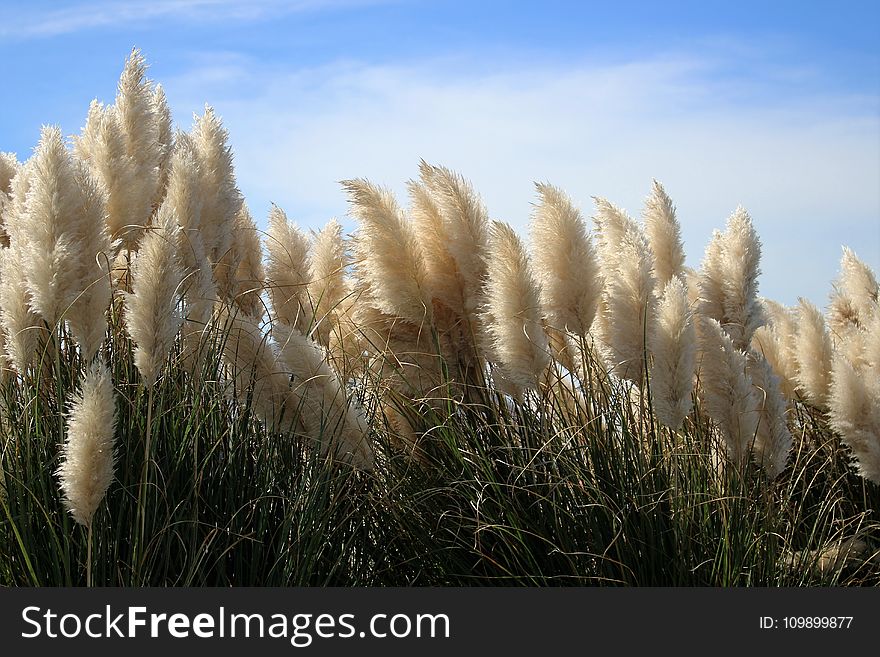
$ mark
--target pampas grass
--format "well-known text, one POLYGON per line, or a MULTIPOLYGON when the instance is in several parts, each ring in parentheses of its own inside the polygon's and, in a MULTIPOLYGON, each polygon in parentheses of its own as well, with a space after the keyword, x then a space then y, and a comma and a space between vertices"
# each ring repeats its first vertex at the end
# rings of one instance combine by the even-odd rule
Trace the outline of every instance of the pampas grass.
POLYGON ((326 354, 321 347, 309 338, 298 333, 294 329, 279 327, 272 332, 278 342, 280 359, 293 378, 292 396, 294 407, 298 410, 309 439, 318 445, 322 454, 328 454, 361 470, 372 470, 374 466, 373 453, 369 440, 369 428, 361 410, 349 400, 344 387, 336 374, 328 363, 326 354))
POLYGON ((878 304, 878 283, 875 274, 850 248, 844 247, 840 265, 840 273, 834 284, 829 311, 829 325, 836 341, 844 343, 850 340, 861 340, 860 331, 870 324, 874 316, 879 313, 878 304))
POLYGON ((638 224, 629 217, 626 212, 606 199, 599 197, 594 197, 596 209, 593 218, 595 225, 598 249, 598 253, 602 268, 606 276, 617 268, 620 255, 619 249, 627 234, 636 235, 641 232, 638 224))
POLYGON ((81 392, 73 398, 67 422, 68 428, 62 456, 62 462, 57 472, 66 507, 75 520, 82 525, 89 526, 113 479, 116 412, 116 403, 110 372, 102 362, 96 360, 89 367, 82 381, 81 392))
POLYGON ((548 325, 559 331, 567 331, 582 337, 588 334, 596 314, 604 282, 595 251, 583 219, 568 197, 558 188, 545 184, 537 184, 540 201, 533 214, 530 233, 536 278, 540 286, 541 303, 548 325))
POLYGON ((74 152, 81 161, 85 163, 93 177, 100 182, 107 199, 107 226, 113 240, 120 240, 128 250, 136 250, 139 237, 151 211, 151 199, 148 195, 149 189, 141 184, 139 169, 129 154, 118 112, 115 107, 105 107, 96 101, 92 101, 87 119, 81 135, 74 139, 74 152))
POLYGON ((652 360, 650 374, 651 393, 654 411, 661 424, 673 430, 678 430, 686 416, 691 412, 696 358, 696 335, 692 314, 688 304, 687 291, 683 282, 677 277, 672 277, 664 287, 657 308, 657 320, 651 335, 652 360))
POLYGON ((748 214, 739 208, 708 245, 699 274, 686 267, 675 205, 655 181, 640 225, 608 200, 597 199, 593 234, 564 190, 540 183, 530 228, 530 251, 512 225, 488 221, 488 210, 462 174, 421 161, 404 210, 387 188, 360 178, 342 183, 358 228, 350 243, 335 220, 309 237, 275 207, 264 241, 237 188, 228 134, 212 108, 175 135, 165 93, 147 79, 144 59, 135 51, 126 64, 113 105, 94 104, 71 150, 57 128, 46 128, 30 160, 0 159, 0 517, 0 584, 75 585, 84 581, 74 556, 85 553, 85 582, 111 585, 478 584, 802 585, 879 583, 871 556, 879 543, 880 320, 875 273, 846 249, 828 314, 803 299, 796 311, 758 296, 760 240, 748 214), (824 555, 838 544, 859 546, 838 561, 824 555))
POLYGON ((646 232, 654 259, 654 273, 658 286, 658 292, 663 290, 667 283, 674 277, 682 277, 684 273, 685 254, 680 232, 680 228, 672 201, 661 184, 655 179, 652 184, 652 191, 646 202, 643 215, 646 232))
POLYGON ((156 84, 152 98, 152 108, 156 123, 158 148, 158 170, 156 192, 153 205, 158 205, 164 195, 168 177, 170 160, 174 142, 173 123, 164 88, 160 84, 156 84))
POLYGON ((833 352, 831 338, 827 331, 822 313, 808 300, 801 298, 799 302, 797 327, 795 335, 795 357, 797 364, 797 377, 800 391, 808 402, 822 409, 826 409, 830 389, 833 352))
POLYGON ((18 170, 19 164, 14 153, 0 152, 0 194, 9 195, 11 190, 11 182, 18 170))
POLYGON ((17 246, 0 249, 0 324, 4 338, 4 350, 9 362, 18 373, 23 375, 35 359, 41 340, 45 340, 46 332, 40 317, 30 308, 20 250, 17 246))
POLYGON ((834 355, 832 366, 832 377, 829 401, 829 414, 831 426, 839 433, 852 450, 859 473, 868 480, 880 485, 880 379, 866 379, 841 352, 834 355))
POLYGON ((289 375, 280 367, 276 350, 261 326, 259 318, 223 309, 220 313, 216 327, 224 358, 232 370, 235 395, 239 401, 252 407, 256 415, 268 429, 274 432, 287 432, 299 422, 289 401, 289 375))
POLYGON ((337 220, 331 219, 321 230, 313 234, 310 250, 310 280, 307 288, 311 303, 314 308, 315 326, 314 335, 320 344, 329 349, 343 339, 343 331, 351 327, 342 327, 352 303, 350 286, 344 274, 350 262, 350 256, 342 232, 342 226, 337 220))
POLYGON ((716 319, 703 319, 700 335, 699 378, 706 412, 715 422, 722 436, 729 456, 734 463, 741 467, 748 460, 758 424, 758 412, 759 402, 748 371, 748 356, 737 348, 731 338, 716 319))
POLYGON ((548 340, 541 321, 541 310, 538 285, 531 271, 524 245, 513 229, 507 224, 494 221, 490 233, 487 262, 489 272, 486 289, 486 316, 485 325, 490 342, 489 350, 503 377, 518 390, 533 390, 537 388, 538 381, 550 363, 548 340))
POLYGON ((272 308, 273 319, 298 329, 302 333, 307 333, 312 327, 312 315, 307 286, 310 280, 309 261, 309 240, 296 224, 288 220, 283 210, 273 205, 269 217, 269 225, 265 243, 268 258, 266 262, 266 281, 272 308))
POLYGON ((247 314, 260 316, 264 309, 260 296, 265 275, 262 260, 261 240, 255 223, 246 206, 242 203, 234 221, 233 236, 230 247, 221 257, 214 269, 220 297, 237 306, 247 314))
POLYGON ((183 276, 183 271, 177 256, 177 233, 179 229, 170 206, 164 203, 158 213, 157 226, 148 230, 142 239, 139 252, 131 267, 132 293, 125 295, 126 314, 125 318, 126 328, 134 344, 134 362, 143 377, 145 387, 153 388, 174 345, 176 337, 183 323, 183 315, 180 308, 183 276))
POLYGON ((779 379, 781 392, 787 400, 794 400, 796 395, 797 381, 797 367, 795 338, 797 333, 796 316, 794 311, 772 300, 764 299, 763 304, 768 323, 756 329, 752 339, 752 349, 763 356, 768 362, 779 379))
POLYGON ((243 201, 235 180, 232 151, 228 143, 228 133, 212 107, 206 106, 203 115, 195 117, 195 121, 191 134, 192 151, 197 165, 201 206, 198 225, 207 257, 212 264, 216 265, 231 247, 237 217, 243 201))
POLYGON ((758 282, 761 245, 747 212, 739 206, 728 220, 725 232, 721 233, 716 231, 706 251, 702 265, 700 284, 702 314, 718 321, 731 338, 735 347, 741 351, 748 348, 755 330, 765 321, 758 295, 758 282))
MULTIPOLYGON (((604 234, 602 240, 606 252, 604 258, 613 266, 606 269, 606 281, 604 298, 605 310, 603 333, 606 359, 612 371, 622 378, 627 379, 640 386, 644 383, 648 337, 652 329, 656 300, 654 294, 655 280, 652 274, 653 260, 647 241, 640 228, 633 223, 627 225, 627 230, 612 247, 612 237, 604 234)), ((602 223, 602 230, 617 231, 616 222, 602 223)))
POLYGON ((23 212, 9 226, 11 243, 19 251, 30 305, 53 328, 63 316, 69 319, 73 333, 83 350, 84 357, 89 360, 99 348, 106 325, 104 312, 109 302, 108 260, 111 255, 109 238, 106 232, 104 196, 94 181, 66 150, 59 129, 48 127, 43 130, 40 143, 35 153, 23 212))
POLYGON ((781 390, 779 378, 774 372, 768 361, 753 352, 748 359, 747 370, 755 388, 756 408, 758 419, 753 447, 754 458, 763 468, 770 479, 774 479, 781 474, 786 465, 792 445, 792 437, 787 425, 786 410, 786 402, 781 390))
MULTIPOLYGON (((448 241, 446 248, 456 268, 460 283, 463 317, 474 318, 483 301, 483 284, 486 274, 485 254, 487 249, 489 232, 488 214, 481 200, 469 182, 458 174, 442 166, 434 166, 422 161, 419 167, 422 182, 429 191, 438 207, 448 241)), ((452 291, 448 298, 457 299, 457 291, 452 291)), ((450 302, 450 307, 457 311, 456 303, 450 302)), ((480 328, 476 326, 472 328, 476 334, 480 328)))
POLYGON ((372 306, 383 313, 398 317, 417 325, 430 320, 433 308, 430 285, 421 248, 412 226, 407 220, 390 192, 362 179, 343 181, 343 187, 348 195, 352 214, 361 224, 355 242, 355 258, 357 275, 372 306))

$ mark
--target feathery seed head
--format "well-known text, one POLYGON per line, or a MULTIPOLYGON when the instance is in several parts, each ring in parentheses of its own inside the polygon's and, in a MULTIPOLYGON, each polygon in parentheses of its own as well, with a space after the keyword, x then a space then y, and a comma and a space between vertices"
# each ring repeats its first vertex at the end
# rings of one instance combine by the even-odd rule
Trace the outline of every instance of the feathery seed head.
POLYGON ((266 278, 274 321, 279 321, 304 333, 312 329, 312 314, 307 292, 310 277, 309 268, 309 243, 307 237, 294 222, 289 221, 281 208, 273 206, 270 212, 268 230, 265 243, 268 256, 265 269, 266 278))
POLYGON ((558 330, 567 330, 579 336, 586 336, 595 318, 604 283, 595 251, 580 213, 565 194, 558 188, 545 184, 536 184, 541 201, 533 214, 531 225, 531 243, 536 275, 541 291, 541 301, 548 325, 558 330))
POLYGON ((411 223, 407 220, 390 191, 362 179, 341 182, 348 195, 352 214, 360 224, 355 241, 356 259, 356 274, 361 284, 366 286, 369 303, 384 313, 401 317, 416 324, 430 320, 433 304, 422 250, 411 223))
POLYGON ((696 334, 685 285, 679 277, 673 276, 664 287, 657 308, 657 320, 651 335, 652 362, 650 383, 655 412, 659 421, 672 430, 677 430, 692 408, 692 396, 696 359, 696 334))
POLYGON ((490 351, 504 378, 521 389, 535 389, 539 379, 550 363, 548 339, 541 322, 539 287, 531 272, 525 248, 515 231, 507 224, 495 221, 491 227, 487 259, 488 275, 486 287, 486 314, 485 325, 490 341, 490 351))
POLYGON ((81 393, 74 397, 68 418, 66 439, 64 445, 61 465, 57 472, 66 507, 78 523, 89 526, 113 478, 116 416, 116 405, 110 371, 103 362, 95 361, 90 365, 82 382, 81 393))
POLYGON ((142 239, 140 251, 132 266, 132 292, 125 295, 126 312, 125 317, 126 329, 135 345, 134 359, 148 389, 154 385, 170 352, 183 321, 183 315, 179 306, 181 301, 183 270, 177 258, 177 224, 170 206, 166 201, 159 209, 157 226, 148 230, 142 239))
POLYGON ((795 334, 794 353, 797 366, 797 379, 800 390, 807 401, 820 408, 826 408, 830 388, 833 350, 830 336, 826 328, 822 312, 806 299, 799 298, 797 330, 795 334))
POLYGON ((643 215, 645 228, 654 258, 654 273, 661 290, 672 277, 683 276, 685 258, 684 249, 674 205, 661 184, 654 179, 651 194, 647 200, 643 215))

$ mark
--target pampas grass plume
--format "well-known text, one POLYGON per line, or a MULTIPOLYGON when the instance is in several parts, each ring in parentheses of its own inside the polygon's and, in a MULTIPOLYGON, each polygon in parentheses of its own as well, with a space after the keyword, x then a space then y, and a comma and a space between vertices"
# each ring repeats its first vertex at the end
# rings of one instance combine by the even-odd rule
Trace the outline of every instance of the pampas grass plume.
POLYGON ((723 303, 724 307, 723 326, 731 337, 736 348, 742 350, 748 349, 754 330, 764 323, 763 312, 757 295, 761 245, 748 214, 743 207, 738 207, 728 221, 723 240, 722 260, 721 264, 722 272, 721 286, 723 291, 723 303))
POLYGON ((755 387, 755 397, 758 420, 753 448, 754 459, 762 466, 770 479, 776 478, 785 467, 792 444, 792 437, 786 422, 786 402, 781 390, 779 378, 774 372, 768 361, 759 355, 752 352, 749 356, 747 371, 755 387))
POLYGON ((676 431, 693 407, 692 396, 696 358, 696 333, 688 302, 687 289, 679 277, 672 277, 664 287, 657 308, 657 320, 652 334, 651 349, 653 357, 650 383, 654 410, 660 423, 676 431))
POLYGON ((820 408, 826 408, 830 388, 833 350, 830 336, 825 325, 825 320, 820 310, 806 299, 799 298, 797 327, 795 335, 795 357, 797 364, 797 378, 800 390, 807 401, 820 408))
POLYGON ((764 312, 769 323, 756 329, 752 339, 752 349, 764 356, 779 379, 780 389, 786 399, 794 401, 797 384, 797 367, 795 337, 797 332, 795 311, 770 299, 763 299, 764 312))
POLYGON ((859 473, 868 480, 880 485, 880 379, 869 379, 857 370, 844 354, 836 352, 832 364, 832 380, 829 401, 829 417, 831 426, 838 432, 853 451, 859 473))
POLYGON ((487 260, 489 272, 486 289, 486 328, 490 341, 490 350, 505 379, 522 389, 535 389, 538 381, 550 363, 548 340, 542 326, 538 285, 531 271, 524 245, 513 229, 505 223, 495 221, 491 228, 487 260))
POLYGON ((654 294, 655 281, 652 274, 653 260, 647 241, 638 226, 633 224, 621 239, 613 259, 616 268, 606 274, 604 327, 603 331, 607 358, 616 374, 639 385, 644 382, 646 341, 651 333, 656 301, 654 294))
POLYGON ((265 242, 268 257, 265 268, 266 278, 274 319, 296 328, 303 334, 311 329, 312 315, 307 290, 308 283, 310 279, 309 264, 309 242, 307 237, 293 222, 289 221, 281 208, 273 206, 270 212, 268 230, 265 242))
POLYGON ((658 291, 662 291, 667 283, 674 277, 681 277, 684 272, 685 255, 675 208, 670 198, 661 184, 655 179, 652 184, 652 191, 647 200, 643 215, 645 229, 654 258, 654 273, 659 287, 658 291))
POLYGON ((541 289, 541 303, 549 326, 583 337, 589 332, 596 314, 604 282, 601 274, 597 257, 582 217, 571 201, 559 188, 546 184, 536 184, 540 200, 532 217, 531 228, 531 244, 536 277, 541 289))
POLYGON ((318 342, 325 347, 330 347, 331 335, 335 330, 338 334, 340 316, 344 314, 346 305, 350 305, 350 289, 345 277, 345 269, 350 264, 341 224, 332 218, 322 229, 313 235, 311 246, 310 263, 310 280, 308 284, 308 292, 314 311, 316 328, 315 333, 318 342))
POLYGON ((468 318, 464 299, 466 283, 457 262, 450 249, 451 235, 440 206, 428 186, 423 182, 409 181, 408 186, 410 201, 410 214, 424 258, 426 274, 433 296, 459 317, 468 318))
POLYGON ((431 165, 423 160, 420 164, 420 174, 422 182, 430 192, 440 211, 448 240, 447 249, 455 263, 461 278, 464 317, 474 317, 483 302, 483 284, 486 274, 486 261, 485 257, 489 235, 489 222, 486 208, 470 183, 460 175, 442 166, 431 165))
POLYGON ((10 195, 11 189, 11 181, 15 176, 20 166, 14 153, 0 152, 0 194, 10 195))
POLYGON ((417 325, 431 318, 433 304, 423 255, 412 224, 406 219, 390 191, 361 179, 342 181, 351 205, 351 214, 360 222, 355 243, 357 276, 366 287, 370 303, 383 313, 398 316, 417 325))
POLYGON ((261 329, 259 319, 224 307, 220 309, 217 326, 220 332, 223 356, 232 368, 237 387, 236 392, 243 402, 252 386, 253 411, 271 431, 286 432, 294 420, 293 410, 287 402, 289 387, 289 376, 279 366, 278 357, 272 344, 261 329))
POLYGON ((125 295, 126 312, 125 317, 126 328, 135 345, 134 361, 148 388, 154 385, 171 350, 178 332, 183 322, 183 316, 179 308, 183 270, 177 258, 176 240, 178 228, 170 206, 166 203, 160 207, 157 219, 157 226, 147 231, 142 239, 140 250, 132 266, 132 292, 125 295))
POLYGON ((747 371, 747 355, 735 347, 731 338, 716 319, 704 318, 700 332, 699 379, 706 411, 717 425, 724 439, 728 454, 735 463, 742 465, 748 459, 749 451, 756 433, 758 418, 755 410, 758 406, 755 390, 747 371))
POLYGON ((0 250, 0 323, 5 340, 4 351, 15 370, 22 375, 33 361, 39 346, 40 338, 45 336, 44 326, 40 317, 30 308, 20 251, 16 244, 0 250))
POLYGON ((829 323, 838 340, 846 340, 851 331, 864 328, 880 310, 878 306, 878 282, 874 273, 851 249, 844 247, 840 265, 840 273, 834 285, 829 312, 829 323))
POLYGON ((279 345, 279 353, 281 361, 293 376, 292 396, 295 401, 290 405, 299 411, 301 419, 310 439, 318 444, 322 453, 331 453, 334 457, 362 470, 372 470, 374 466, 373 453, 369 440, 369 428, 360 409, 348 399, 345 388, 334 370, 330 367, 324 350, 310 338, 288 327, 279 327, 272 332, 279 345))
POLYGON ((192 147, 198 167, 200 188, 202 199, 199 227, 207 256, 212 264, 217 264, 232 244, 235 222, 243 201, 235 180, 232 151, 228 143, 228 133, 212 108, 206 105, 204 115, 196 117, 191 136, 192 147))
POLYGON ((57 471, 65 505, 75 520, 88 527, 113 478, 114 466, 113 448, 116 422, 116 405, 110 372, 102 362, 96 361, 90 365, 82 382, 81 393, 74 398, 68 417, 66 438, 63 450, 61 465, 57 471))

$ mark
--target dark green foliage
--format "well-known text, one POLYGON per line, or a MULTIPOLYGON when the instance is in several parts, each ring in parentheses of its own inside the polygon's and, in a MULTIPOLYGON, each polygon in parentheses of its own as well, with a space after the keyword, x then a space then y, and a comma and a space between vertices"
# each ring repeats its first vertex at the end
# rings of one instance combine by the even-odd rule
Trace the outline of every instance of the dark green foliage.
MULTIPOLYGON (((93 581, 98 585, 661 585, 763 586, 880 584, 877 556, 880 543, 880 489, 852 473, 847 452, 817 414, 799 406, 792 462, 780 478, 770 483, 756 465, 737 472, 716 455, 709 429, 697 411, 677 435, 658 427, 619 384, 596 382, 581 394, 557 385, 516 404, 487 387, 465 402, 450 402, 440 411, 412 404, 402 409, 421 436, 415 458, 397 449, 383 417, 372 414, 376 472, 357 472, 323 460, 294 436, 268 433, 222 382, 220 357, 211 350, 196 376, 173 367, 155 386, 151 462, 143 464, 149 399, 134 367, 127 338, 111 330, 107 351, 118 396, 116 479, 95 517, 92 556, 93 581), (821 562, 820 551, 852 537, 864 543, 850 558, 821 562), (144 471, 144 534, 139 529, 139 492, 144 471)), ((2 468, 6 490, 0 510, 0 585, 84 585, 87 532, 64 511, 55 474, 63 432, 62 412, 82 368, 65 337, 48 374, 3 383, 2 468)), ((376 404, 368 381, 358 391, 369 409, 376 404)))

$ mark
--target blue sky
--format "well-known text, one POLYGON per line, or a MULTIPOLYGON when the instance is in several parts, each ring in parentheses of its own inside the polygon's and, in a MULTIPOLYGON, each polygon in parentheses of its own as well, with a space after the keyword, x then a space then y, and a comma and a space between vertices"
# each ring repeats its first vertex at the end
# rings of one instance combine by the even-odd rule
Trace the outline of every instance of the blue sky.
POLYGON ((342 0, 328 1, 139 0, 132 2, 0 2, 0 71, 4 92, 0 108, 0 148, 27 158, 44 123, 59 123, 68 135, 80 131, 91 98, 112 101, 121 66, 133 45, 141 48, 151 66, 150 76, 165 85, 177 124, 186 129, 206 102, 214 106, 230 130, 239 181, 253 215, 263 222, 273 201, 305 227, 318 227, 331 216, 345 217, 346 203, 337 181, 358 175, 390 186, 404 203, 405 180, 416 175, 418 158, 449 166, 472 180, 492 214, 526 231, 536 179, 563 186, 589 217, 593 195, 604 196, 638 216, 652 177, 662 181, 678 207, 689 264, 697 266, 713 228, 720 228, 738 203, 749 209, 764 244, 760 293, 791 305, 802 295, 824 306, 844 243, 880 272, 880 3, 803 2, 451 2, 342 0))

